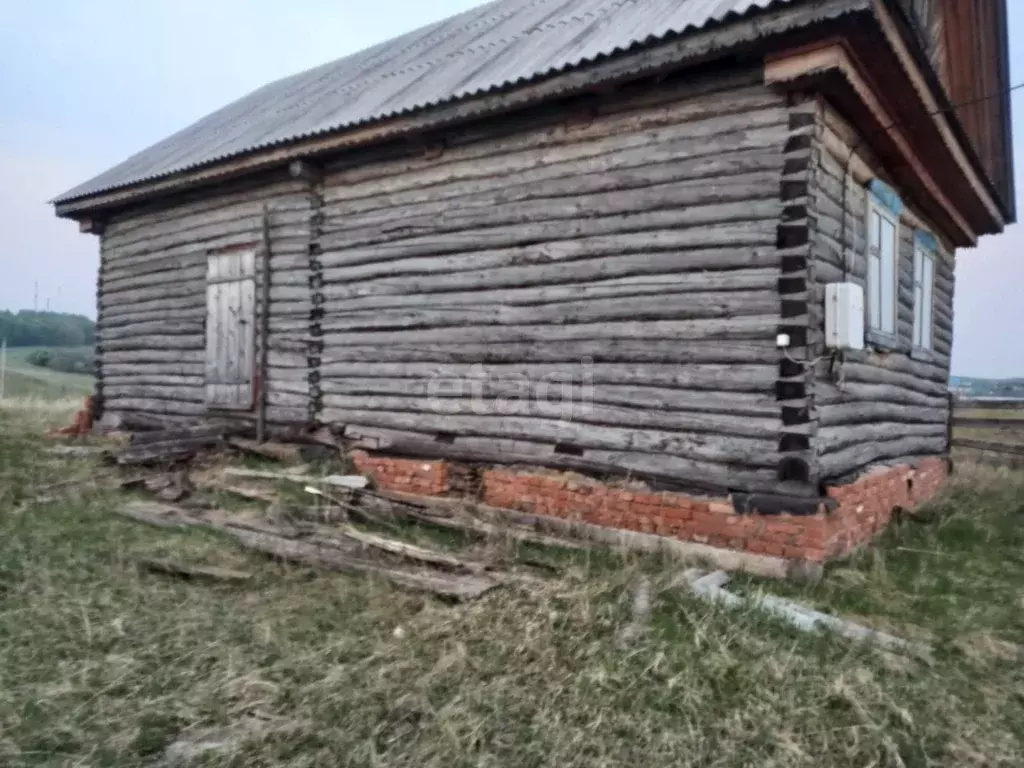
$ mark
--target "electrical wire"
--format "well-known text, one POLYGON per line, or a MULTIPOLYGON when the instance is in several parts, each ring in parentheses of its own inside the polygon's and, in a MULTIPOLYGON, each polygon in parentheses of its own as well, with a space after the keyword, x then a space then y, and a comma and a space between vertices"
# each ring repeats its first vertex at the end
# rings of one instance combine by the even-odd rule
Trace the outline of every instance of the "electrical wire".
MULTIPOLYGON (((851 148, 844 167, 841 211, 842 217, 840 246, 842 250, 841 256, 843 275, 843 283, 847 281, 849 273, 846 251, 846 239, 848 234, 847 215, 848 191, 852 162, 857 152, 866 142, 869 136, 888 134, 893 128, 909 125, 906 121, 897 120, 887 126, 871 131, 860 133, 851 148)), ((966 100, 935 110, 930 111, 923 117, 933 117, 941 114, 954 113, 962 108, 1008 96, 1015 92, 1024 88, 1024 81, 1013 86, 975 98, 966 100)))

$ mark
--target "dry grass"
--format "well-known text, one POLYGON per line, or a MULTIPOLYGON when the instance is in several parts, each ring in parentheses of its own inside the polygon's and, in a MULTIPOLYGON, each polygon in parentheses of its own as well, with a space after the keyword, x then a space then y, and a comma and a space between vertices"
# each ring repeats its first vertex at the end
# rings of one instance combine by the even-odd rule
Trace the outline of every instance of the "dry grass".
POLYGON ((876 549, 834 570, 821 586, 806 588, 746 581, 737 588, 772 589, 936 645, 933 660, 917 661, 856 647, 834 637, 805 635, 757 613, 732 613, 667 587, 676 570, 661 562, 592 555, 563 561, 562 575, 530 589, 496 591, 476 604, 450 606, 366 580, 310 572, 257 559, 208 534, 155 531, 113 518, 111 492, 70 493, 62 502, 35 502, 41 488, 96 472, 95 467, 45 458, 36 434, 45 418, 35 412, 0 409, 0 763, 11 766, 122 766, 163 764, 168 750, 186 763, 234 766, 689 766, 1024 765, 1024 685, 1017 648, 1024 643, 1024 481, 999 472, 962 478, 926 523, 908 523, 876 549), (172 557, 251 570, 257 577, 249 586, 209 586, 140 573, 133 564, 138 556, 172 557), (632 586, 643 573, 654 584, 651 626, 625 651, 615 639, 629 615, 632 586), (204 740, 221 746, 205 753, 192 748, 204 740))

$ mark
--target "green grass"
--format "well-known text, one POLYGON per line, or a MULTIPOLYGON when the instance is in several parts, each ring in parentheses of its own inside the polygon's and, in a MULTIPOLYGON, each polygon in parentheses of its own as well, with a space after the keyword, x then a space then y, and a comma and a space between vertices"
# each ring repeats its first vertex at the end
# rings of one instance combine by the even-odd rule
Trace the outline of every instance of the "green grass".
POLYGON ((6 370, 4 393, 5 398, 33 397, 49 400, 55 400, 70 397, 83 397, 93 392, 93 377, 86 375, 61 372, 29 364, 26 359, 30 353, 40 348, 34 347, 16 347, 7 349, 6 370))
MULTIPOLYGON (((958 439, 1017 445, 1024 444, 1024 407, 1017 409, 957 409, 955 413, 957 418, 968 419, 988 419, 1001 421, 1000 426, 976 427, 955 427, 953 431, 954 442, 958 439)), ((962 455, 968 459, 978 460, 976 452, 972 449, 963 449, 956 452, 958 457, 962 455)), ((993 458, 991 455, 987 457, 990 462, 993 458)))
POLYGON ((234 766, 721 766, 1015 766, 1024 764, 1024 526, 1024 482, 1019 475, 987 471, 962 478, 923 523, 903 523, 879 546, 831 570, 823 584, 807 587, 740 579, 735 588, 787 594, 936 647, 928 661, 889 655, 829 636, 809 636, 755 612, 736 613, 698 601, 669 584, 678 568, 664 562, 607 555, 561 559, 562 575, 527 589, 504 588, 472 604, 455 606, 393 590, 383 583, 286 567, 251 555, 210 534, 165 532, 122 521, 109 512, 122 498, 102 486, 96 465, 47 457, 38 436, 48 423, 68 418, 60 409, 39 404, 29 409, 0 408, 0 764, 7 766, 138 766, 159 764, 169 744, 220 728, 229 746, 199 757, 195 764, 234 766), (139 556, 167 557, 250 570, 256 579, 246 586, 205 585, 140 573, 134 563, 139 556), (615 633, 628 619, 631 586, 643 572, 655 583, 654 613, 648 633, 627 650, 618 646, 615 633), (54 487, 77 478, 92 485, 54 487))

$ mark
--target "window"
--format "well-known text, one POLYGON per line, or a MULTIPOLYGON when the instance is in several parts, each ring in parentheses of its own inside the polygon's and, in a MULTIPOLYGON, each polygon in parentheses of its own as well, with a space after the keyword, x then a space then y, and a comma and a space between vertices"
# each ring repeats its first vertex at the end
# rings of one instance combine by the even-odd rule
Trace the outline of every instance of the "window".
POLYGON ((935 255, 933 251, 928 250, 919 243, 915 246, 914 265, 914 312, 913 343, 915 347, 928 350, 932 349, 933 299, 934 289, 935 263, 935 255))
POLYGON ((899 223, 898 217, 872 200, 869 209, 868 228, 867 301, 868 329, 892 336, 896 336, 899 223))

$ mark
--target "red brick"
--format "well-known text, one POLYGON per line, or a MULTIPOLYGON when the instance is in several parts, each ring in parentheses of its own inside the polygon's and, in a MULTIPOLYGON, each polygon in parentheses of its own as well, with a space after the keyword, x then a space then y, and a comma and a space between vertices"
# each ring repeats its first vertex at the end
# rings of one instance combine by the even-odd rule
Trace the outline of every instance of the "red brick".
MULTIPOLYGON (((775 556, 818 561, 845 554, 869 542, 890 523, 895 506, 911 508, 930 499, 940 491, 946 476, 946 463, 939 459, 924 461, 916 471, 904 466, 878 471, 850 485, 828 489, 828 494, 837 504, 836 510, 806 517, 788 516, 736 515, 729 500, 693 498, 679 493, 650 493, 551 476, 496 469, 483 470, 481 480, 483 501, 491 506, 519 509, 566 519, 583 520, 593 524, 637 530, 775 556)), ((465 469, 444 461, 420 461, 372 456, 358 450, 351 455, 358 470, 372 476, 381 488, 430 495, 448 494, 453 476, 466 477, 465 469)))

